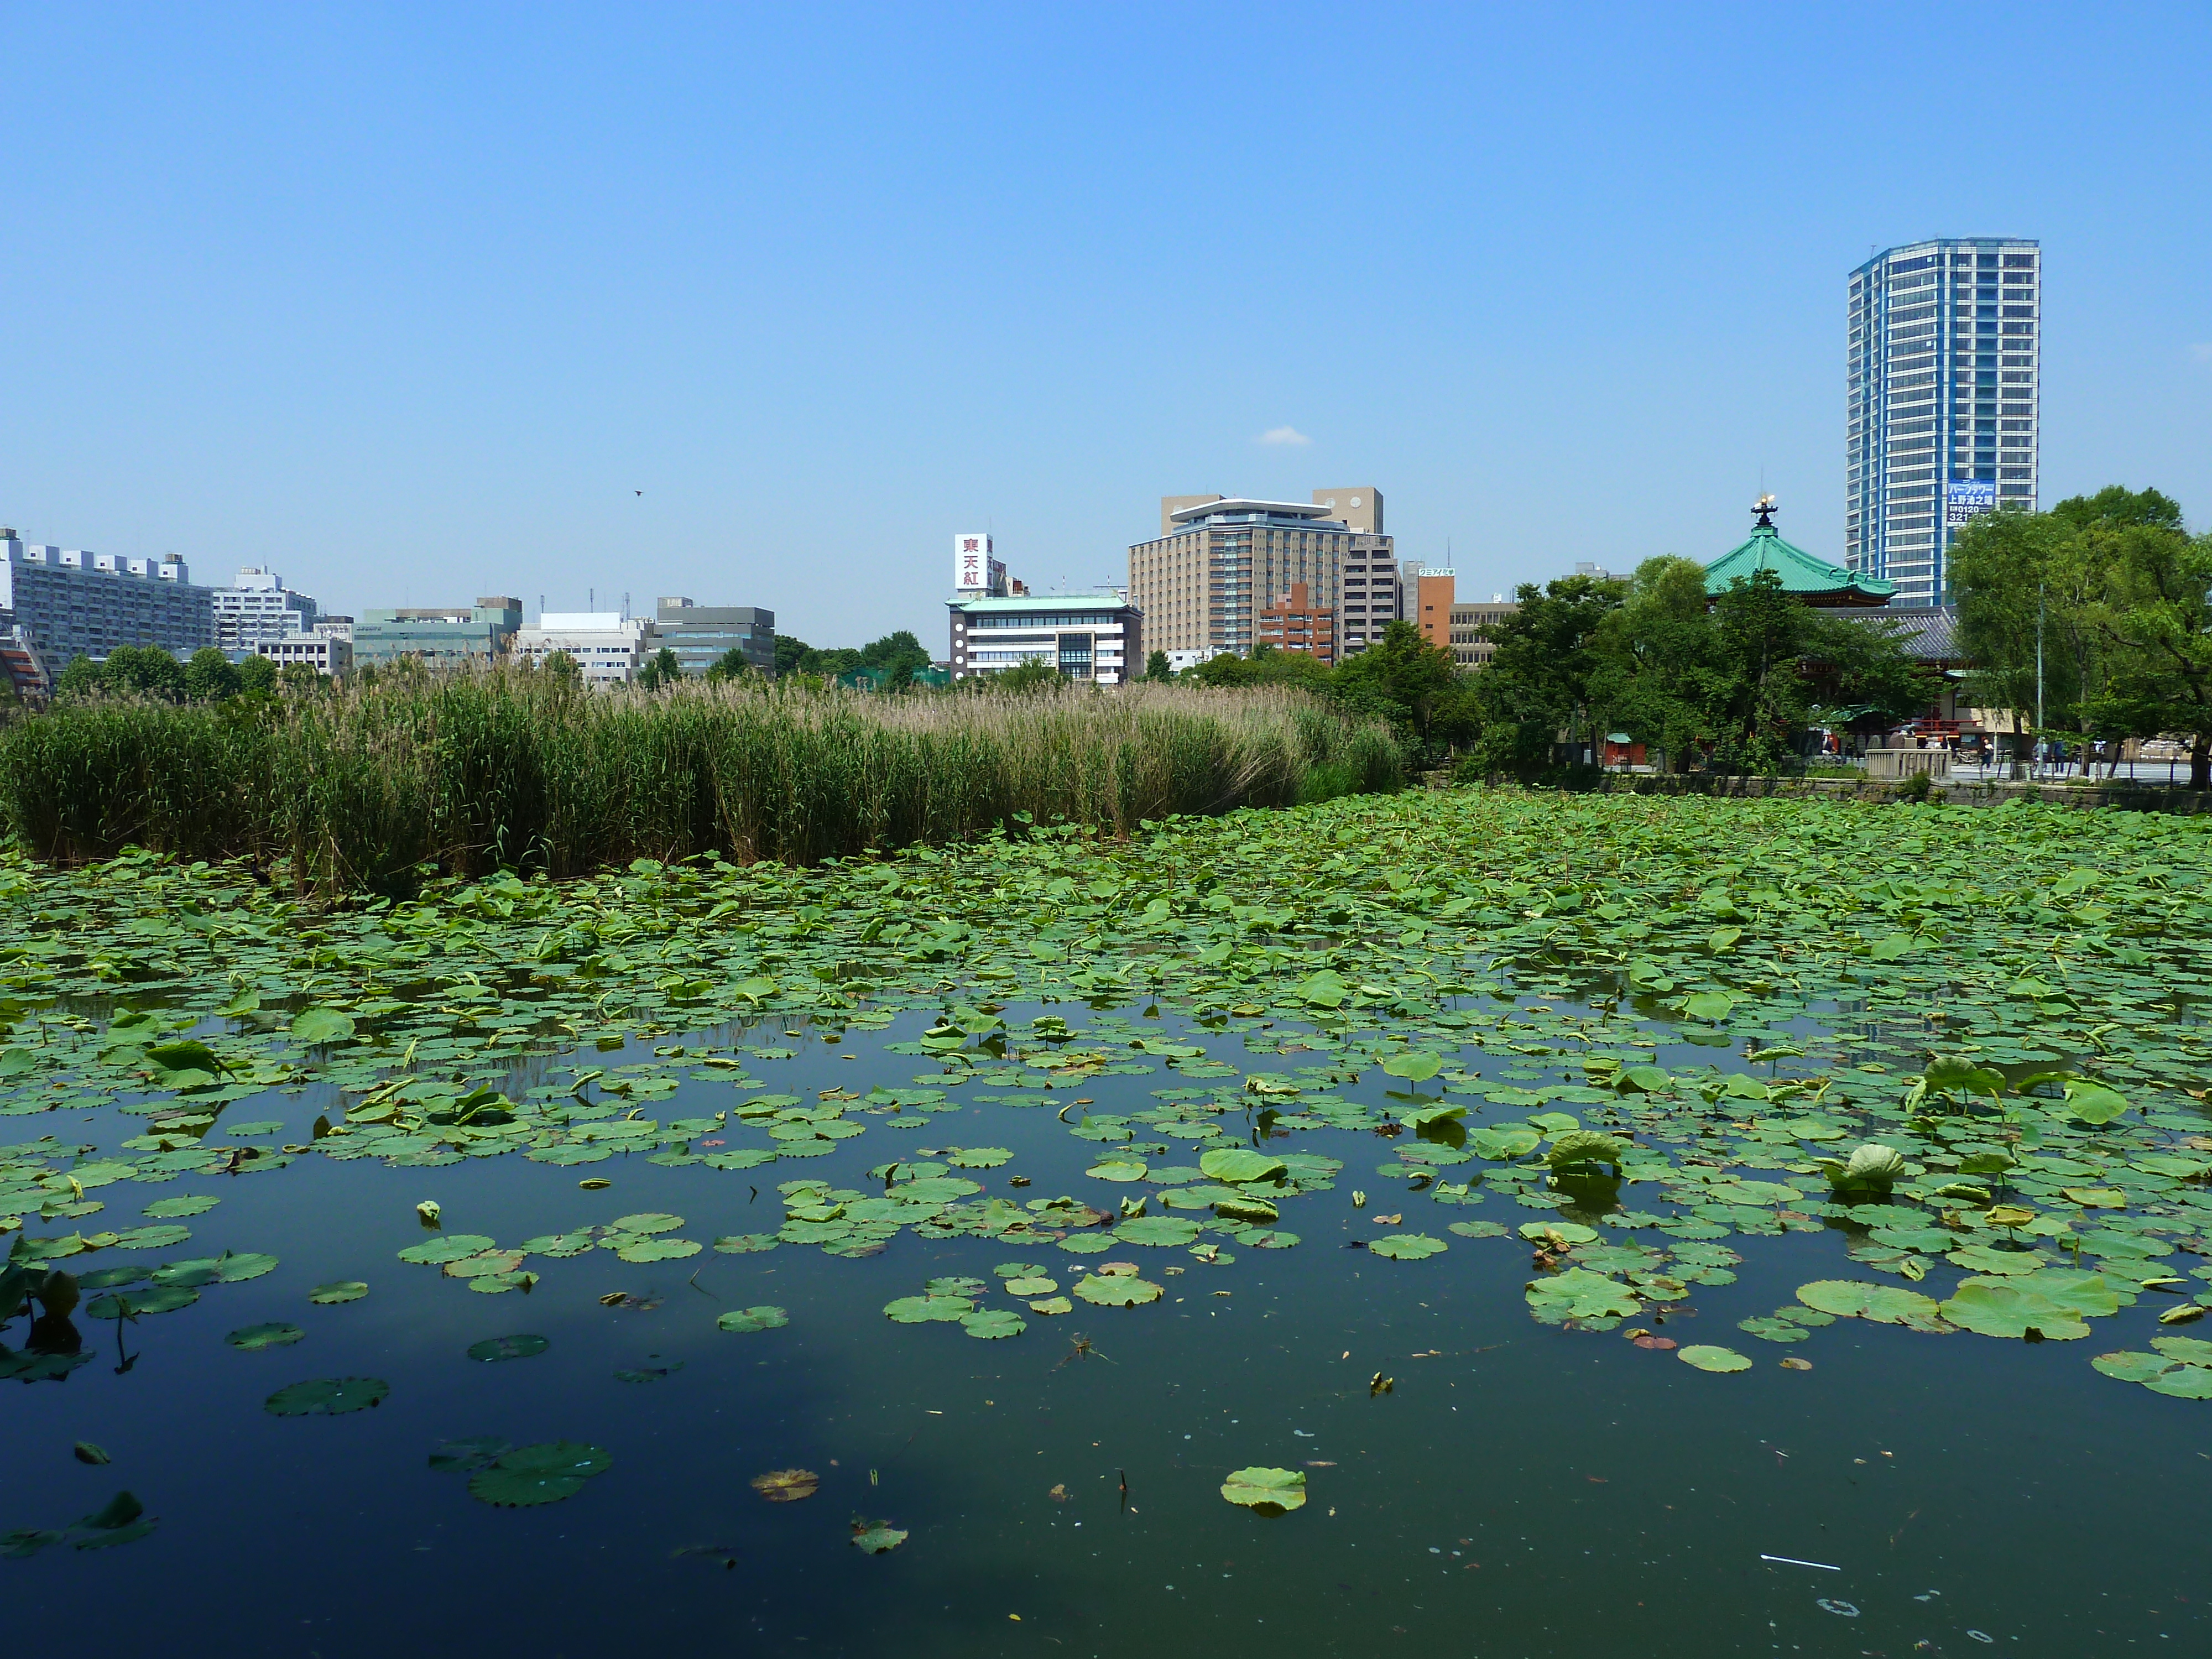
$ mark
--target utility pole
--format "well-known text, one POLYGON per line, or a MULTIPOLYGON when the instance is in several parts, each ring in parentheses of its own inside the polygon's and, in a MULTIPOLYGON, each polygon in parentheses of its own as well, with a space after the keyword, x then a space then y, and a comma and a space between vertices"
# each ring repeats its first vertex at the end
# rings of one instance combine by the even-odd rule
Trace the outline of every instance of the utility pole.
POLYGON ((2044 640, 2045 636, 2045 585, 2039 580, 2036 659, 2036 753, 2039 770, 2043 750, 2045 717, 2044 640))

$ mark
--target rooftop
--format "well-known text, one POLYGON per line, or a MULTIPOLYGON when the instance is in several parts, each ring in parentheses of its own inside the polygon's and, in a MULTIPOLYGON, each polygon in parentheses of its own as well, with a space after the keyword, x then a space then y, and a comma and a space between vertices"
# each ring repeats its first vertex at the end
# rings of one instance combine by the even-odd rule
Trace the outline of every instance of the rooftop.
POLYGON ((966 612, 1048 612, 1071 610, 1110 610, 1126 608, 1129 601, 1120 592, 1109 590, 1067 593, 1048 593, 1008 597, 955 598, 947 604, 966 612))
POLYGON ((1896 591, 1894 583, 1864 576, 1820 559, 1782 538, 1772 523, 1773 498, 1764 495, 1756 507, 1757 521, 1748 539, 1706 568, 1705 586, 1709 596, 1724 592, 1738 576, 1747 580, 1759 569, 1771 570, 1779 577, 1784 592, 1814 605, 1881 607, 1896 591))
POLYGON ((1264 514, 1312 520, 1329 520, 1335 514, 1333 507, 1316 503, 1281 502, 1243 498, 1225 498, 1176 510, 1170 516, 1176 523, 1194 523, 1215 515, 1264 514))

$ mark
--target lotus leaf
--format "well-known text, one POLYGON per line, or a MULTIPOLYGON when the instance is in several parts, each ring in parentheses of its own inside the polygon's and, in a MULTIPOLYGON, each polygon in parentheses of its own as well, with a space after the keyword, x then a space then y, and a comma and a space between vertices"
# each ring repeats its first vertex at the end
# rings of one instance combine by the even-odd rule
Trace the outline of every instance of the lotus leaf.
POLYGON ((1690 1345, 1678 1349, 1676 1356, 1680 1360, 1702 1370, 1717 1373, 1737 1372, 1753 1369, 1753 1361, 1744 1355, 1726 1347, 1709 1345, 1690 1345))
POLYGON ((796 1468, 766 1472, 752 1478, 749 1485, 769 1503, 787 1504, 803 1500, 814 1495, 819 1485, 819 1476, 813 1471, 796 1468))
POLYGON ((866 1554, 877 1555, 887 1553, 902 1544, 910 1534, 906 1531, 894 1528, 884 1522, 855 1522, 848 1540, 866 1554))
POLYGON ((246 1327, 228 1333, 224 1340, 228 1344, 245 1351, 252 1352, 294 1344, 303 1339, 305 1332, 300 1326, 285 1322, 273 1322, 246 1327))
POLYGON ((532 1506, 563 1500, 581 1491, 586 1481, 611 1468, 611 1456, 603 1449, 580 1443, 559 1441, 522 1447, 505 1453, 471 1476, 468 1486, 471 1497, 499 1508, 532 1506))
POLYGON ((311 1046, 325 1045, 350 1039, 356 1033, 356 1022, 350 1016, 334 1009, 315 1007, 301 1011, 290 1023, 290 1035, 296 1040, 311 1046))
POLYGON ((946 1162, 956 1167, 971 1169, 989 1169, 1000 1167, 1010 1161, 1012 1156, 1011 1150, 1001 1147, 977 1147, 948 1150, 944 1155, 946 1162))
POLYGON ((635 1263, 683 1259, 699 1253, 701 1247, 696 1241, 668 1238, 640 1238, 622 1244, 615 1252, 619 1260, 635 1263))
POLYGON ((398 1251, 398 1258, 410 1263, 441 1265, 462 1260, 495 1248, 495 1240, 484 1236, 462 1234, 440 1237, 398 1251))
POLYGON ((1073 1288, 1074 1297, 1099 1306, 1134 1307, 1158 1300, 1164 1293, 1160 1286, 1138 1278, 1121 1275, 1085 1277, 1073 1288))
POLYGON ((932 1295, 975 1296, 981 1294, 988 1288, 984 1280, 965 1276, 941 1276, 927 1281, 924 1287, 926 1292, 932 1295))
POLYGON ((313 1414, 338 1415, 379 1406, 390 1392, 390 1383, 380 1379, 350 1376, 299 1382, 278 1390, 264 1401, 264 1410, 274 1415, 286 1417, 313 1414))
POLYGON ((1507 1229, 1500 1224, 1486 1221, 1460 1221, 1449 1224, 1446 1230, 1455 1234, 1471 1238, 1498 1237, 1506 1236, 1507 1229))
POLYGON ((469 1346, 466 1352, 469 1358, 480 1362, 498 1362, 533 1357, 546 1351, 550 1346, 549 1338, 534 1334, 519 1334, 483 1340, 469 1346))
POLYGON ((142 1213, 153 1218, 186 1218, 204 1213, 216 1206, 222 1200, 213 1195, 192 1194, 160 1200, 146 1206, 142 1213))
POLYGON ((1820 1280, 1799 1286, 1797 1298, 1808 1307, 1841 1317, 1860 1317, 1876 1322, 1900 1324, 1917 1329, 1934 1331, 1943 1328, 1941 1306, 1929 1297, 1905 1290, 1859 1281, 1820 1280))
POLYGON ((783 1327, 788 1323, 787 1311, 781 1307, 763 1304, 722 1313, 717 1319, 717 1328, 727 1332, 750 1333, 783 1327))
POLYGON ((723 1237, 715 1241, 714 1248, 719 1253, 737 1255, 763 1252, 775 1249, 781 1241, 774 1234, 750 1234, 723 1237))
POLYGON ((1023 1277, 1010 1279, 1005 1282, 1004 1288, 1007 1293, 1022 1297, 1048 1296, 1059 1288, 1055 1281, 1048 1277, 1025 1273, 1023 1277))
POLYGON ((1425 1234, 1410 1233, 1389 1235, 1374 1240, 1368 1247, 1370 1254, 1400 1260, 1420 1260, 1442 1253, 1449 1248, 1443 1241, 1425 1234))
POLYGON ((198 1290, 187 1285, 161 1285, 143 1291, 127 1291, 94 1297, 84 1307, 87 1316, 97 1319, 119 1319, 173 1311, 193 1304, 198 1298, 198 1290))
POLYGON ((647 1235, 672 1231, 684 1224, 684 1217, 660 1212, 641 1212, 619 1218, 609 1224, 609 1231, 615 1233, 647 1235))
POLYGON ((966 1315, 960 1321, 967 1334, 973 1337, 988 1340, 1018 1335, 1026 1328, 1024 1322, 1010 1310, 1000 1309, 985 1309, 966 1315))
POLYGON ((1425 1081, 1437 1075, 1443 1065, 1443 1057, 1431 1052, 1411 1051, 1391 1056, 1382 1062, 1381 1069, 1388 1074, 1415 1082, 1425 1081))
POLYGON ((1063 1315, 1073 1311, 1073 1304, 1067 1297, 1054 1296, 1047 1298, 1030 1301, 1028 1305, 1032 1312, 1045 1316, 1063 1315))
POLYGON ((1092 1178, 1119 1182, 1133 1182, 1145 1180, 1148 1167, 1143 1163, 1123 1159, 1104 1159, 1089 1167, 1085 1173, 1092 1178))
POLYGON ((921 1296, 898 1298, 885 1305, 884 1311, 894 1322, 908 1323, 932 1322, 957 1322, 974 1310, 973 1300, 963 1296, 921 1296))
POLYGON ((1197 1239, 1200 1230, 1198 1223, 1181 1217, 1147 1217, 1124 1221, 1114 1230, 1114 1237, 1127 1244, 1164 1247, 1188 1245, 1197 1239))
POLYGON ((512 1442, 495 1437, 477 1437, 441 1442, 428 1454, 428 1465, 432 1472, 470 1474, 489 1465, 512 1449, 512 1442))
POLYGON ((316 1304, 332 1305, 353 1302, 366 1297, 368 1292, 368 1284, 361 1281, 337 1281, 318 1286, 310 1292, 308 1299, 316 1304))
POLYGON ((1620 1137, 1601 1132, 1575 1128, 1559 1133, 1546 1154, 1547 1162, 1556 1170, 1586 1164, 1620 1164, 1627 1146, 1620 1137))
POLYGON ((1220 1487, 1222 1496, 1231 1503, 1252 1509, 1262 1516, 1276 1516, 1304 1507, 1306 1500, 1306 1478, 1304 1472, 1261 1466, 1232 1471, 1220 1487))
POLYGON ((1200 1158, 1199 1169, 1208 1180, 1235 1184, 1278 1181, 1288 1174, 1287 1167, 1281 1158, 1242 1148, 1224 1148, 1207 1151, 1200 1158))

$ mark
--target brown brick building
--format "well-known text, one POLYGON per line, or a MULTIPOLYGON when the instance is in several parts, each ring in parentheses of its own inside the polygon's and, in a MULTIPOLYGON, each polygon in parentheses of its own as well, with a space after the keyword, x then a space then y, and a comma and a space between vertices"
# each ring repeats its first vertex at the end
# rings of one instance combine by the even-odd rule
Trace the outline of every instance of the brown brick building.
POLYGON ((1331 606, 1311 604, 1308 583, 1293 581, 1287 594, 1256 613, 1255 644, 1269 644, 1279 649, 1311 654, 1327 665, 1336 661, 1335 612, 1331 606))

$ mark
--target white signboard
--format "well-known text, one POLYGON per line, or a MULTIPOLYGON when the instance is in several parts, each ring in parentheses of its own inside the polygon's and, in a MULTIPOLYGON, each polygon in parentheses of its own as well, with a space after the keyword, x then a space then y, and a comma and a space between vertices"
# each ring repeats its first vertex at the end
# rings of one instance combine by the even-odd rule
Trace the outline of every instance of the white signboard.
POLYGON ((962 534, 955 538, 956 565, 955 589, 963 592, 981 592, 989 586, 989 572, 992 561, 992 538, 988 534, 962 534))
POLYGON ((1946 483, 1946 526, 1954 526, 1969 523, 1973 518, 1995 511, 1996 505, 1996 487, 1992 481, 1955 480, 1946 483))

